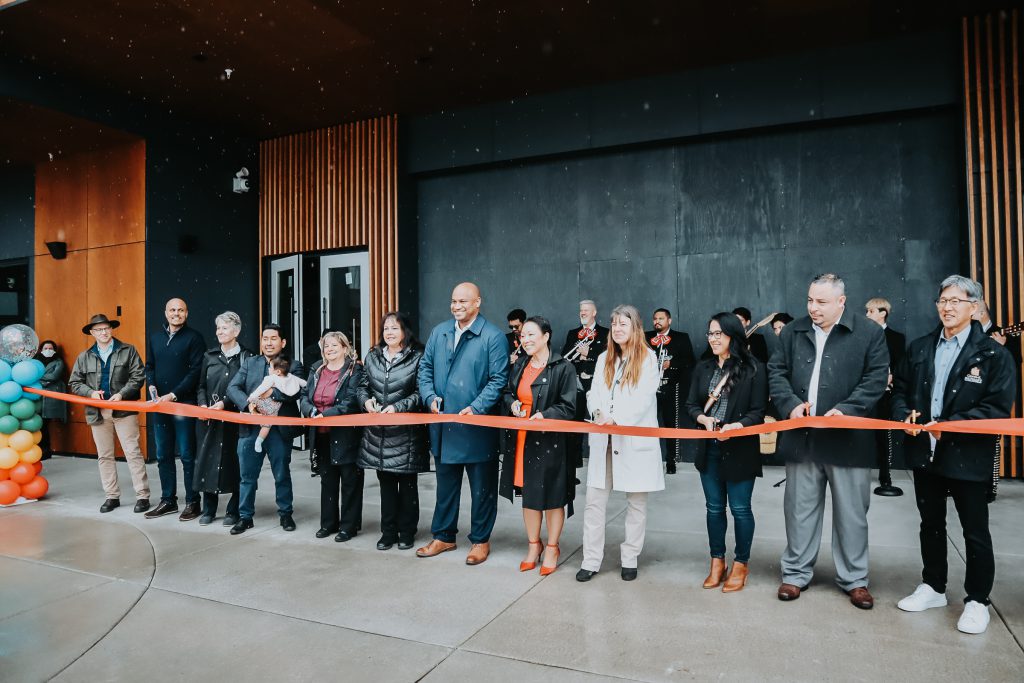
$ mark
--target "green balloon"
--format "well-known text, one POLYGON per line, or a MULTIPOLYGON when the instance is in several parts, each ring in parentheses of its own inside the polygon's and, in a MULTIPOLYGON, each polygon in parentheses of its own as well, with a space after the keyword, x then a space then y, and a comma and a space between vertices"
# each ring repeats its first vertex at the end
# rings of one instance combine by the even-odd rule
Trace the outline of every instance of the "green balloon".
POLYGON ((38 415, 33 415, 28 418, 21 420, 20 425, 21 429, 31 432, 39 431, 42 427, 43 423, 42 417, 38 415))
POLYGON ((0 433, 7 434, 12 434, 20 428, 20 423, 18 419, 10 415, 5 415, 0 418, 0 433))
POLYGON ((10 405, 10 414, 20 420, 25 420, 30 418, 36 414, 36 402, 26 398, 21 398, 10 405))
POLYGON ((5 416, 10 414, 10 410, 11 404, 4 402, 0 401, 0 417, 5 416))

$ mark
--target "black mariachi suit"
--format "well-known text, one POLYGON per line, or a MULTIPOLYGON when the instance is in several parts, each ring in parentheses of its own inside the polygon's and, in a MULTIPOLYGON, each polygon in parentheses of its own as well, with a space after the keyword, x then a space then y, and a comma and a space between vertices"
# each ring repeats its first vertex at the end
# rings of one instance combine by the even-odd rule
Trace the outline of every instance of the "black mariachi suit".
MULTIPOLYGON (((669 339, 663 354, 670 359, 670 364, 663 374, 657 397, 659 424, 664 427, 679 428, 682 403, 690 384, 690 379, 695 363, 695 359, 691 342, 687 334, 678 330, 669 329, 664 333, 669 339)), ((680 459, 680 441, 676 439, 662 440, 663 448, 663 460, 674 463, 680 459)), ((653 345, 652 340, 659 334, 655 331, 647 331, 645 335, 649 346, 658 354, 660 347, 653 345)))
MULTIPOLYGON (((588 418, 586 395, 591 386, 597 357, 606 350, 609 332, 608 328, 596 324, 595 329, 596 335, 590 346, 586 360, 578 357, 571 362, 578 378, 578 387, 575 420, 582 420, 588 418)), ((590 451, 586 440, 579 434, 569 434, 568 439, 568 448, 573 457, 576 468, 582 466, 584 456, 590 451)), ((564 357, 569 354, 580 340, 579 335, 583 327, 579 326, 568 332, 560 355, 564 357)))

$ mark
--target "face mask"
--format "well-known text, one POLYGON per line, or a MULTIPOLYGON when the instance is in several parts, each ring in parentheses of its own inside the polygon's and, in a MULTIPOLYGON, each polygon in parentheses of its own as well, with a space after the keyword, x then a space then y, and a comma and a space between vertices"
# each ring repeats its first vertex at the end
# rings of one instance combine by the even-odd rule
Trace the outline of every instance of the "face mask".
POLYGON ((41 350, 41 355, 46 358, 50 358, 54 356, 55 356, 55 350, 51 349, 46 349, 42 351, 41 350))

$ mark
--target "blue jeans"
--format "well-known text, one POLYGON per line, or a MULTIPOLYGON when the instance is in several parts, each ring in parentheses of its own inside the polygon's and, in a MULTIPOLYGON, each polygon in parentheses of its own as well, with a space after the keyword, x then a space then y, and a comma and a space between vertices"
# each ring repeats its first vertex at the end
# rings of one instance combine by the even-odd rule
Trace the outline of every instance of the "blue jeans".
POLYGON ((755 482, 754 478, 733 482, 725 481, 718 476, 721 460, 721 452, 718 442, 709 441, 707 445, 707 462, 705 471, 700 474, 701 482, 705 497, 707 511, 706 520, 711 557, 724 559, 726 551, 726 533, 728 524, 725 509, 727 503, 731 510, 735 526, 735 561, 748 563, 755 527, 755 522, 751 507, 751 497, 755 482))
POLYGON ((279 427, 273 427, 264 441, 262 452, 255 452, 254 447, 258 429, 253 428, 250 435, 238 439, 238 453, 240 469, 239 504, 238 512, 240 518, 250 519, 254 516, 255 497, 258 486, 258 480, 265 456, 269 459, 272 473, 275 481, 276 499, 279 516, 291 515, 293 511, 293 492, 290 474, 291 448, 291 440, 283 437, 279 427))
POLYGON ((194 418, 155 413, 151 413, 159 476, 161 485, 161 501, 177 502, 176 488, 177 474, 175 463, 175 456, 179 456, 182 464, 186 504, 199 501, 199 494, 193 490, 193 480, 196 446, 196 424, 194 418))

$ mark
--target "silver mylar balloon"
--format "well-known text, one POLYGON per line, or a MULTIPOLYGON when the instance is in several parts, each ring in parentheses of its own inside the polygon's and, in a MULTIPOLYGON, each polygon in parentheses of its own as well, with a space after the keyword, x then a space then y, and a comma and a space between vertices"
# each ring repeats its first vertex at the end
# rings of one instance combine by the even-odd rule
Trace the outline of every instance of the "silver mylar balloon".
POLYGON ((39 341, 36 332, 27 326, 19 324, 11 324, 0 330, 0 358, 12 364, 34 357, 38 349, 39 341))

